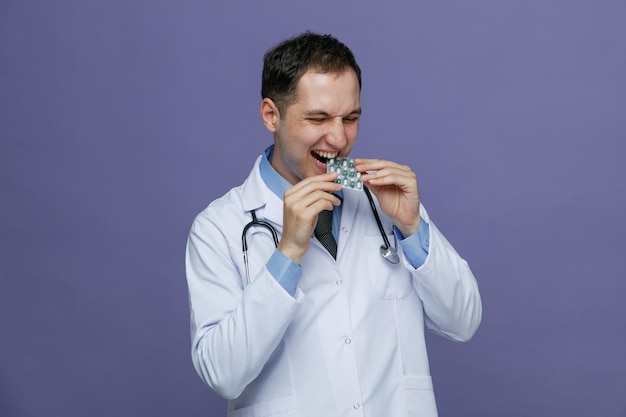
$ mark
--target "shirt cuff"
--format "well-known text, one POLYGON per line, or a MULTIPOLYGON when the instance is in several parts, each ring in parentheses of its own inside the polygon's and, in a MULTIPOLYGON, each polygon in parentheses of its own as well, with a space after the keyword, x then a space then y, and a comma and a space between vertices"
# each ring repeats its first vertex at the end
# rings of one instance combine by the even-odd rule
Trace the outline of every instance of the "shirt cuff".
POLYGON ((292 297, 295 296, 297 285, 301 277, 302 273, 301 267, 292 261, 292 260, 277 249, 276 250, 266 264, 267 270, 272 276, 292 297))
POLYGON ((412 266, 416 269, 420 267, 425 263, 429 250, 429 224, 422 219, 421 219, 418 231, 414 234, 406 238, 404 238, 399 230, 394 226, 393 230, 407 259, 412 266))

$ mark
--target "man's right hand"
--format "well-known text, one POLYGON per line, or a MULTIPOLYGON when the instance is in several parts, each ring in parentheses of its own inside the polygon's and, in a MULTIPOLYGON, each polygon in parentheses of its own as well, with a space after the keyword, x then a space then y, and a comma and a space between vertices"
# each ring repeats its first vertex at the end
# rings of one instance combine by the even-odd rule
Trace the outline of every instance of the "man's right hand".
POLYGON ((283 231, 278 247, 281 252, 298 264, 308 249, 313 231, 317 222, 318 214, 324 210, 332 210, 334 206, 341 205, 341 200, 331 193, 341 190, 341 185, 333 182, 337 177, 337 173, 327 173, 306 178, 285 191, 284 196, 283 231))

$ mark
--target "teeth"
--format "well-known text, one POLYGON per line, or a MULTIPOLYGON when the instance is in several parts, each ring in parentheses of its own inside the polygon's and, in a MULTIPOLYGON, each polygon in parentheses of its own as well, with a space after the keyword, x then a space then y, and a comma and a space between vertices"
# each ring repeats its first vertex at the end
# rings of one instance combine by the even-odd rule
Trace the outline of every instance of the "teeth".
POLYGON ((328 152, 320 152, 316 151, 317 154, 325 158, 330 159, 334 158, 339 154, 336 152, 332 153, 328 152))

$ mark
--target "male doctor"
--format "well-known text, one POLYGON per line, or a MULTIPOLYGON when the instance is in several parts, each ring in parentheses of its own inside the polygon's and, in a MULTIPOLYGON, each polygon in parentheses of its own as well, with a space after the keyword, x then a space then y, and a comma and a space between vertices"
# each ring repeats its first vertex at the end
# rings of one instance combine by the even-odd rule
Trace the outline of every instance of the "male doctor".
POLYGON ((211 204, 195 218, 189 236, 186 254, 186 269, 190 298, 193 365, 205 383, 228 400, 228 416, 303 416, 312 417, 359 416, 412 416, 433 417, 437 414, 424 337, 424 326, 452 340, 465 341, 471 339, 481 320, 481 303, 477 285, 469 267, 434 225, 420 201, 416 176, 409 167, 378 159, 355 159, 357 169, 374 198, 371 205, 365 192, 347 189, 335 183, 338 173, 326 173, 328 159, 348 156, 357 138, 360 118, 361 71, 350 49, 333 37, 308 32, 285 41, 265 53, 260 111, 263 124, 273 136, 273 144, 257 159, 247 180, 211 204), (393 263, 379 252, 383 241, 373 209, 379 212, 381 225, 391 244, 399 251, 399 262, 393 263), (254 218, 243 239, 249 249, 244 262, 242 233, 254 218), (318 221, 331 236, 317 230, 318 221), (270 228, 276 231, 276 246, 270 228))

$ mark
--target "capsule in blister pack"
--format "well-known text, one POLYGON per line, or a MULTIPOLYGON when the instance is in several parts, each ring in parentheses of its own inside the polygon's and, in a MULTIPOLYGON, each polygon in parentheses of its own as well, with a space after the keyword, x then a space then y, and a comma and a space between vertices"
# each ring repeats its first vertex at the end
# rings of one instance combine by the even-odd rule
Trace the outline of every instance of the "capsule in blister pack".
POLYGON ((356 170, 354 159, 341 157, 328 160, 327 165, 327 173, 337 172, 338 176, 335 182, 342 185, 343 188, 358 190, 363 190, 363 184, 361 180, 361 173, 356 170))

